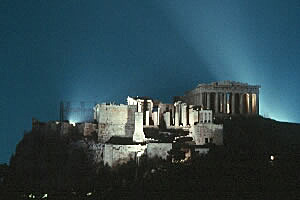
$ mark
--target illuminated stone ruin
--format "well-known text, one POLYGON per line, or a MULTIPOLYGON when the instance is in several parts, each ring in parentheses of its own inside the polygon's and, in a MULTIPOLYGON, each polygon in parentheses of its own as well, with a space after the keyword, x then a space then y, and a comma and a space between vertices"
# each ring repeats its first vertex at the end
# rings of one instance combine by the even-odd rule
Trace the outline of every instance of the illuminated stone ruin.
POLYGON ((186 92, 184 96, 174 97, 174 102, 170 104, 163 103, 148 97, 127 97, 127 105, 106 103, 96 104, 93 108, 93 112, 82 102, 80 107, 72 107, 68 104, 61 103, 60 116, 60 121, 51 121, 47 123, 40 122, 33 119, 32 126, 32 130, 47 130, 59 132, 62 136, 67 137, 73 133, 77 133, 83 137, 95 138, 92 143, 89 139, 83 141, 88 143, 98 163, 102 161, 112 167, 125 163, 132 159, 138 162, 140 157, 145 154, 149 158, 159 157, 166 160, 175 142, 181 145, 180 138, 189 142, 183 144, 185 150, 191 155, 192 148, 195 153, 207 153, 209 149, 208 143, 219 145, 223 145, 223 124, 215 124, 215 117, 231 115, 259 115, 259 92, 260 86, 230 81, 224 81, 207 84, 200 84, 194 89, 186 92), (177 133, 185 133, 178 136, 177 133), (165 137, 171 140, 164 140, 165 137))
POLYGON ((145 141, 145 136, 143 130, 143 113, 141 112, 135 112, 135 124, 133 136, 133 141, 139 143, 141 143, 145 141))
POLYGON ((243 83, 231 81, 222 81, 220 82, 215 82, 208 84, 199 84, 196 88, 185 93, 185 95, 181 98, 183 102, 193 105, 200 106, 204 109, 211 110, 217 115, 228 114, 234 115, 238 114, 249 115, 259 115, 259 93, 260 85, 248 85, 247 83, 243 83))
POLYGON ((104 143, 108 141, 112 136, 132 138, 133 134, 135 130, 135 114, 137 111, 137 107, 133 105, 122 105, 108 104, 102 103, 104 104, 97 104, 94 108, 94 117, 98 124, 98 138, 99 142, 103 142, 104 143))

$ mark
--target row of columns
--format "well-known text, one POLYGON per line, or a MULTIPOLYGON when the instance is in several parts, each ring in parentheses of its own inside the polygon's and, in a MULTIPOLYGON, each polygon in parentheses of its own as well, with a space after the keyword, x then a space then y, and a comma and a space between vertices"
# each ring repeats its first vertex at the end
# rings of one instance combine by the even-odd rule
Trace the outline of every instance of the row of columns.
POLYGON ((175 118, 172 118, 170 111, 168 111, 163 114, 163 118, 165 122, 167 128, 171 126, 179 127, 180 126, 186 127, 188 125, 192 126, 195 123, 212 123, 213 121, 213 115, 212 110, 202 110, 198 109, 194 110, 193 105, 186 106, 188 105, 185 103, 180 103, 182 102, 178 103, 175 103, 175 118))
POLYGON ((255 93, 241 93, 229 92, 231 93, 223 92, 206 92, 204 93, 200 93, 194 96, 193 100, 191 103, 195 105, 199 105, 206 109, 210 110, 214 110, 215 113, 236 114, 259 114, 259 95, 255 93), (211 105, 211 99, 214 95, 214 103, 213 101, 214 106, 212 108, 211 105))

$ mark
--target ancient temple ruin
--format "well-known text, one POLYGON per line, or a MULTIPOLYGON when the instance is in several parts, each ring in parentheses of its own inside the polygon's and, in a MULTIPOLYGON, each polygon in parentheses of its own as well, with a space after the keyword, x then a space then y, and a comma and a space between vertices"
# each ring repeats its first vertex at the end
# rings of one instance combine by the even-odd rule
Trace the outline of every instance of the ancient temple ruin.
POLYGON ((183 101, 189 104, 200 106, 204 109, 211 110, 217 115, 227 114, 234 115, 238 114, 249 115, 259 115, 259 90, 261 86, 257 85, 250 85, 246 83, 243 83, 231 81, 221 81, 219 82, 215 82, 208 84, 199 84, 196 88, 186 92, 185 95, 181 97, 182 101, 183 101))
MULTIPOLYGON (((43 123, 33 120, 33 130, 45 129, 59 132, 62 136, 67 137, 71 134, 77 133, 83 138, 95 138, 90 150, 94 153, 96 162, 102 161, 112 167, 127 162, 131 159, 138 160, 140 156, 145 155, 150 158, 157 157, 167 160, 169 153, 174 147, 182 146, 186 156, 182 161, 188 160, 192 153, 207 153, 209 150, 208 145, 223 145, 223 124, 216 123, 217 118, 234 115, 259 115, 259 92, 260 86, 230 81, 222 81, 208 84, 200 84, 194 89, 186 92, 184 96, 177 96, 172 103, 166 103, 147 97, 127 97, 127 104, 102 103, 94 105, 92 114, 89 109, 89 116, 93 114, 93 120, 72 122, 67 120, 51 121, 47 123, 43 123)), ((61 114, 63 113, 64 106, 61 106, 61 114)), ((76 112, 83 112, 77 108, 76 112)), ((81 106, 85 112, 85 107, 81 106)))

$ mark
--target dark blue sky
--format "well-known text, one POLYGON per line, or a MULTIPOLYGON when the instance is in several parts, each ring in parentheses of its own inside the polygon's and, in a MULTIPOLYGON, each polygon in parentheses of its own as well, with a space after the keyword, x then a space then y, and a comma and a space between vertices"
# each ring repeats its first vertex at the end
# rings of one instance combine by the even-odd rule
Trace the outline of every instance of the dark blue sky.
POLYGON ((174 95, 182 95, 184 91, 195 87, 197 83, 221 80, 233 80, 262 85, 261 94, 261 114, 283 121, 300 122, 300 96, 298 87, 300 82, 300 1, 264 0, 243 1, 239 0, 183 1, 142 0, 130 1, 82 1, 76 1, 0 0, 0 86, 1 90, 0 103, 0 163, 8 161, 18 142, 23 136, 24 130, 31 130, 31 117, 46 121, 58 119, 59 100, 81 101, 109 101, 124 102, 127 95, 146 95, 169 102, 174 95))

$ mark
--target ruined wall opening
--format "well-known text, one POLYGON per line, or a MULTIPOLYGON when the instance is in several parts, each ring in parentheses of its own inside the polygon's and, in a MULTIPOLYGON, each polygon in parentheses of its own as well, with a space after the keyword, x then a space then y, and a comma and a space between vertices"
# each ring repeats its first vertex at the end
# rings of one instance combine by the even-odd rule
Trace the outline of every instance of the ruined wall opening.
POLYGON ((223 104, 224 106, 223 102, 224 98, 222 93, 221 92, 218 96, 220 97, 218 97, 219 99, 219 112, 222 113, 224 112, 223 106, 224 108, 223 104))
POLYGON ((231 94, 230 93, 226 93, 225 96, 225 100, 224 98, 225 102, 225 113, 227 114, 231 113, 231 102, 230 104, 231 100, 231 94))
POLYGON ((210 109, 214 112, 216 112, 215 107, 215 101, 217 97, 216 93, 210 93, 210 109))
POLYGON ((235 102, 234 109, 235 109, 235 113, 240 114, 240 105, 239 107, 240 95, 238 94, 234 94, 234 98, 233 96, 235 102))
POLYGON ((202 105, 201 105, 203 109, 206 108, 207 108, 207 93, 205 92, 206 93, 202 93, 202 105))

